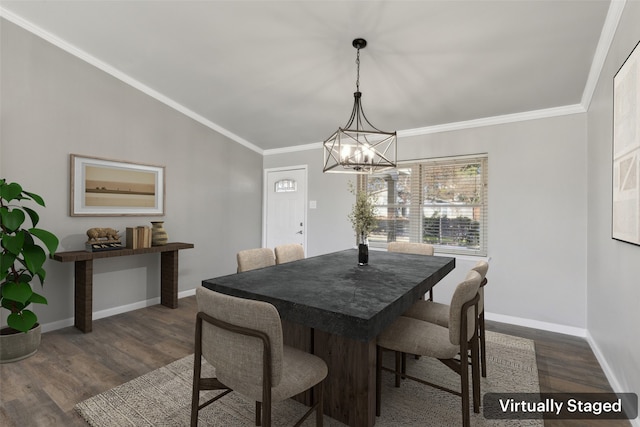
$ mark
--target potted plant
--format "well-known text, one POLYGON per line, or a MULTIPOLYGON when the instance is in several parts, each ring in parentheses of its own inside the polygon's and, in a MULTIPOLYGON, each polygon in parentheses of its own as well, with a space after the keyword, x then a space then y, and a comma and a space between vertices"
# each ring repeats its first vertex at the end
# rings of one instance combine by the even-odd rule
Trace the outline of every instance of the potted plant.
POLYGON ((7 326, 0 331, 0 362, 19 360, 35 353, 40 342, 40 327, 36 314, 27 308, 33 303, 47 304, 46 298, 32 290, 31 282, 37 277, 42 287, 46 274, 43 268, 48 253, 50 257, 55 253, 59 242, 58 238, 50 232, 36 227, 39 221, 39 216, 37 212, 23 203, 29 200, 45 208, 45 202, 39 195, 26 191, 18 183, 9 183, 4 179, 0 179, 0 288, 0 306, 10 312, 7 318, 7 326), (32 226, 28 228, 27 216, 32 226))
POLYGON ((373 197, 366 191, 361 190, 359 191, 355 190, 350 182, 350 190, 356 197, 356 201, 352 208, 352 212, 348 215, 358 240, 358 247, 359 265, 368 265, 368 237, 378 222, 375 216, 375 207, 373 201, 373 197))

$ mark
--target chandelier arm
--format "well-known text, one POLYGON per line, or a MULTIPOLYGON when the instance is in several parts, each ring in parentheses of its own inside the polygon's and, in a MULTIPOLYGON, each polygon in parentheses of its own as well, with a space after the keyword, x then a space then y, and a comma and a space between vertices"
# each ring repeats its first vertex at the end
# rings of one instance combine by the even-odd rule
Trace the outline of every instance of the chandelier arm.
POLYGON ((349 129, 352 125, 358 114, 358 102, 359 96, 356 95, 360 92, 356 92, 355 94, 354 92, 354 104, 352 110, 351 115, 347 123, 343 128, 344 129, 349 129))
POLYGON ((366 114, 365 114, 362 106, 360 102, 360 113, 364 119, 364 120, 370 127, 379 132, 384 132, 377 128, 373 125, 371 123, 366 116, 366 114))

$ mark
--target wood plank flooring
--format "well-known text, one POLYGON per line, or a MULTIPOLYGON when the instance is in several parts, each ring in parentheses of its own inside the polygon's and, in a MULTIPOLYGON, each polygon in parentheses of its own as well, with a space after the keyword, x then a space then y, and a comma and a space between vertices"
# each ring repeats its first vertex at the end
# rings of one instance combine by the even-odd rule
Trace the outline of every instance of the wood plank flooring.
MULTIPOLYGON (((55 426, 87 426, 72 408, 76 403, 158 368, 193 352, 194 329, 196 308, 195 296, 179 299, 179 308, 173 309, 158 305, 94 321, 92 333, 84 334, 72 327, 43 334, 39 351, 33 357, 14 363, 0 365, 0 425, 8 427, 55 426)), ((487 330, 528 338, 535 341, 541 391, 550 392, 610 392, 611 388, 586 340, 570 336, 487 321, 487 330)), ((553 427, 603 425, 607 427, 630 426, 628 421, 591 422, 569 420, 565 421, 547 421, 544 426, 553 427)))

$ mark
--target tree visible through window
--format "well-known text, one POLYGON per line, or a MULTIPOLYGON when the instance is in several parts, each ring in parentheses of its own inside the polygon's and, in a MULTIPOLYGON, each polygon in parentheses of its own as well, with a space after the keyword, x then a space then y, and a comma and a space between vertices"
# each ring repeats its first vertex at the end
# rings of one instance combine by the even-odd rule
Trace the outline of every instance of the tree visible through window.
POLYGON ((435 245, 438 252, 483 255, 487 254, 487 194, 488 158, 484 156, 458 158, 445 158, 400 165, 395 169, 363 177, 363 184, 374 197, 376 202, 377 227, 370 236, 369 243, 375 247, 386 247, 387 243, 393 241, 405 241, 429 243, 435 245))

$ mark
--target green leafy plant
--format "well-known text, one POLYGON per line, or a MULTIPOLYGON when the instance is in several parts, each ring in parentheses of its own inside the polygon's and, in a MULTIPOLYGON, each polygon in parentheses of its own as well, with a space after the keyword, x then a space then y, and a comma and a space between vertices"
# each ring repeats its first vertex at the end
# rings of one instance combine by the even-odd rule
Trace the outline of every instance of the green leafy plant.
POLYGON ((360 191, 355 190, 353 184, 349 182, 350 190, 356 197, 356 201, 352 208, 352 212, 348 216, 351 222, 353 228, 361 242, 363 242, 370 234, 377 225, 377 220, 375 216, 375 208, 373 198, 368 192, 360 190, 360 191))
POLYGON ((0 235, 1 241, 0 266, 1 306, 10 311, 7 320, 7 325, 18 331, 27 332, 38 323, 37 315, 27 308, 31 303, 48 304, 45 297, 33 291, 31 283, 37 276, 42 287, 46 274, 43 266, 47 258, 47 251, 50 258, 55 252, 59 243, 58 238, 50 232, 36 227, 39 221, 39 214, 35 211, 22 203, 29 200, 45 208, 44 200, 39 195, 26 191, 18 183, 7 183, 5 179, 0 179, 0 235), (27 215, 30 219, 31 227, 27 229, 27 215), (44 244, 43 248, 38 241, 44 244))

